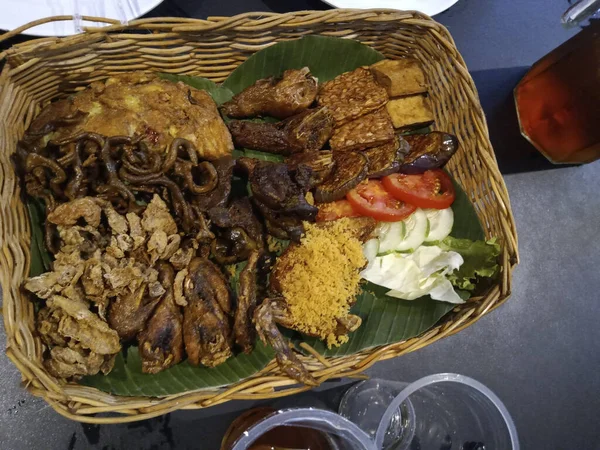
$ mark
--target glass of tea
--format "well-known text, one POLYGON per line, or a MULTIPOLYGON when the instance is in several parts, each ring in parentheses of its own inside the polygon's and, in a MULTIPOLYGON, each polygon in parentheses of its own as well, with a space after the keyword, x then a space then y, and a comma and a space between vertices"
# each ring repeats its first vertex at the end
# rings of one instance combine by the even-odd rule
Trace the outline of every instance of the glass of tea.
POLYGON ((589 25, 572 38, 534 64, 515 89, 514 94, 521 132, 547 159, 554 163, 587 163, 600 158, 600 20, 592 20, 589 25))
POLYGON ((255 408, 244 413, 231 424, 222 441, 221 450, 375 450, 374 444, 368 436, 356 425, 337 414, 326 410, 311 408, 299 408, 280 410, 275 410, 271 408, 255 408))
POLYGON ((425 377, 411 384, 372 379, 357 384, 348 390, 341 401, 339 410, 340 414, 355 423, 374 439, 376 449, 381 450, 436 449, 451 450, 520 450, 516 428, 506 408, 495 394, 479 382, 463 375, 442 373, 425 377))

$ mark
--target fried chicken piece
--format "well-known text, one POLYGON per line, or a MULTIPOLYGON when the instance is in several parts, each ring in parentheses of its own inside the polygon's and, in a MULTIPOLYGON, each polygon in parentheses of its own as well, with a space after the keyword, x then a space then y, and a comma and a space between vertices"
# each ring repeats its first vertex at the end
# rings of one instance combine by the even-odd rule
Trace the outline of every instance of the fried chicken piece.
POLYGON ((349 122, 335 130, 330 140, 330 145, 333 151, 354 151, 361 150, 382 145, 394 139, 394 129, 388 113, 384 107, 376 111, 349 122))
POLYGON ((208 367, 214 367, 222 363, 232 355, 229 319, 221 307, 222 304, 230 302, 230 294, 227 282, 218 268, 206 258, 194 258, 188 267, 189 273, 184 283, 185 296, 188 303, 184 308, 183 329, 183 338, 189 362, 193 365, 203 364, 208 367))
POLYGON ((166 292, 145 327, 138 336, 138 346, 142 363, 142 372, 151 374, 160 372, 180 362, 183 357, 183 317, 179 307, 175 304, 173 288, 175 273, 171 265, 166 263, 161 263, 159 270, 159 279, 166 292))
POLYGON ((238 303, 234 318, 234 334, 236 344, 241 347, 243 352, 249 354, 254 347, 256 336, 256 329, 253 327, 252 322, 257 303, 257 278, 258 262, 261 254, 258 250, 251 252, 246 265, 240 274, 239 278, 238 297, 238 303))
POLYGON ((110 305, 108 313, 108 320, 110 327, 116 331, 121 339, 125 341, 133 339, 145 326, 147 321, 162 297, 150 297, 147 284, 143 284, 135 290, 119 295, 110 305))
POLYGON ((374 77, 368 69, 361 67, 351 72, 347 72, 340 75, 331 80, 324 83, 320 86, 317 101, 319 105, 328 107, 332 114, 338 127, 359 117, 374 111, 384 106, 388 100, 388 95, 385 89, 376 82, 374 77))
POLYGON ((331 136, 334 124, 333 117, 326 108, 318 108, 305 111, 297 115, 280 122, 273 123, 233 120, 228 125, 230 131, 236 147, 258 150, 276 154, 289 155, 305 151, 312 152, 320 150, 331 136))
POLYGON ((283 336, 277 326, 277 322, 283 325, 289 322, 287 319, 289 315, 285 301, 281 299, 265 299, 262 304, 258 306, 254 314, 254 320, 259 337, 263 343, 272 346, 275 351, 275 355, 279 366, 287 375, 305 385, 314 386, 319 384, 312 376, 294 353, 286 339, 283 336))
POLYGON ((231 100, 222 105, 222 110, 224 114, 232 118, 245 118, 263 115, 271 116, 279 119, 283 119, 297 114, 306 109, 313 103, 317 94, 317 79, 311 75, 309 69, 306 67, 299 70, 295 69, 285 70, 281 78, 270 77, 261 79, 238 94, 231 100))
POLYGON ((233 147, 230 135, 210 95, 204 91, 195 89, 181 82, 176 83, 162 79, 152 73, 130 72, 99 82, 92 83, 88 88, 62 101, 51 103, 33 122, 29 130, 30 133, 49 137, 56 140, 83 132, 91 132, 106 136, 140 136, 145 144, 153 151, 164 152, 174 137, 185 138, 194 144, 200 157, 207 159, 214 159, 231 154, 233 147), (64 120, 75 116, 78 120, 64 120))

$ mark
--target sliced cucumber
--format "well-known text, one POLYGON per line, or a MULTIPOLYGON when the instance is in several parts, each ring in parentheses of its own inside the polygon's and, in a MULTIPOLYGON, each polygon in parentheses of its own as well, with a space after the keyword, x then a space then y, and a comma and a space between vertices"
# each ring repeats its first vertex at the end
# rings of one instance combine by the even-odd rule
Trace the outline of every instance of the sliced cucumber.
POLYGON ((386 223, 381 229, 379 236, 379 244, 378 255, 384 255, 395 251, 405 237, 406 231, 406 227, 403 221, 397 222, 386 223))
POLYGON ((376 257, 379 251, 380 243, 379 239, 375 238, 366 242, 363 246, 363 253, 368 262, 373 261, 376 257))
POLYGON ((420 209, 416 209, 414 213, 402 222, 405 226, 405 235, 403 240, 396 246, 394 250, 400 252, 413 251, 423 243, 425 239, 427 231, 428 223, 426 214, 420 209))
POLYGON ((454 216, 452 208, 447 208, 442 210, 432 209, 427 209, 423 210, 427 217, 429 225, 429 230, 427 236, 426 234, 425 242, 437 242, 442 240, 448 236, 453 228, 454 216))

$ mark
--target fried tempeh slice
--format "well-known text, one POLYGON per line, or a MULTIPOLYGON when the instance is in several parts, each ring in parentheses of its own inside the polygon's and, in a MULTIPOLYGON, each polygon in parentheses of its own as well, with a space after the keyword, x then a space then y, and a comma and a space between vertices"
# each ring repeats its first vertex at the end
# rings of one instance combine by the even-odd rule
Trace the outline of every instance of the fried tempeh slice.
POLYGON ((427 84, 425 80, 425 76, 419 62, 415 59, 404 58, 397 60, 384 60, 376 63, 370 66, 371 72, 378 83, 385 88, 390 98, 409 95, 427 93, 427 84))
POLYGON ((361 117, 338 128, 334 132, 330 140, 330 146, 335 151, 355 151, 378 146, 390 141, 394 138, 394 130, 389 116, 385 108, 381 108, 376 111, 361 117))
POLYGON ((245 267, 240 274, 239 280, 238 297, 238 303, 234 318, 234 333, 236 344, 240 346, 243 352, 249 354, 254 347, 256 335, 256 330, 252 323, 253 318, 257 303, 257 279, 258 261, 261 255, 260 251, 253 251, 248 258, 247 263, 245 267))
POLYGON ((410 129, 419 128, 431 125, 434 121, 434 117, 428 100, 425 96, 419 95, 405 97, 391 100, 387 103, 386 108, 393 125, 394 129, 410 129))
POLYGON ((310 73, 309 68, 305 67, 299 70, 295 69, 286 70, 280 78, 270 77, 261 79, 238 94, 231 100, 222 105, 222 110, 224 114, 232 118, 247 118, 262 115, 272 116, 279 119, 283 119, 299 113, 307 109, 313 102, 317 94, 317 80, 310 73))
POLYGON ((387 91, 376 82, 369 69, 361 67, 351 72, 346 72, 327 82, 323 83, 320 87, 317 99, 319 105, 328 107, 332 114, 336 122, 336 126, 342 125, 364 115, 376 110, 384 106, 388 99, 387 91))

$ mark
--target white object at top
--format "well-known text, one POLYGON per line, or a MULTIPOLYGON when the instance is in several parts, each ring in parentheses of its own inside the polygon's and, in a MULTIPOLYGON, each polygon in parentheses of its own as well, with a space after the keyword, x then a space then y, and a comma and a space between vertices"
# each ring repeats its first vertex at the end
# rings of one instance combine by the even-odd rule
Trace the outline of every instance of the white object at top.
POLYGON ((0 29, 11 30, 36 20, 52 16, 68 15, 75 16, 75 20, 70 20, 47 23, 37 26, 25 31, 24 34, 35 36, 64 36, 79 33, 83 26, 105 26, 107 23, 81 21, 80 16, 90 16, 114 19, 122 23, 126 23, 143 15, 160 4, 164 0, 0 0, 0 23, 0 29))
POLYGON ((415 10, 431 16, 441 13, 455 4, 459 0, 322 0, 326 3, 337 8, 354 8, 365 9, 378 8, 404 10, 415 10))

